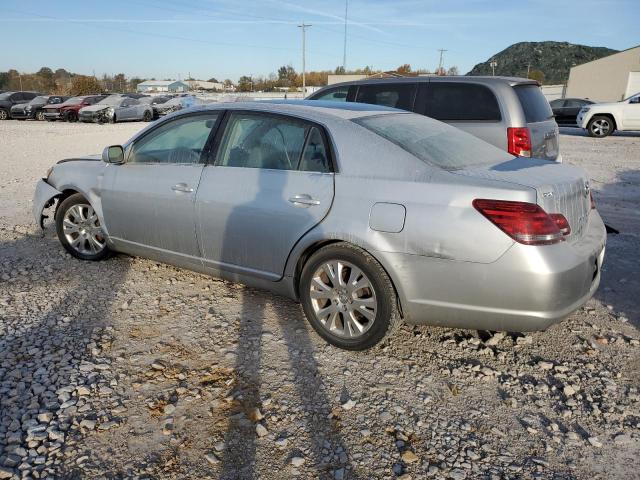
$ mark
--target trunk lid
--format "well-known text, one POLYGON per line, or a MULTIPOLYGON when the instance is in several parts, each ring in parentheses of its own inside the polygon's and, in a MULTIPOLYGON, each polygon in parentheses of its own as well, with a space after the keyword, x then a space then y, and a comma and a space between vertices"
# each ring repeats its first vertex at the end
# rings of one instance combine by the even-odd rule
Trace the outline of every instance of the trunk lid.
POLYGON ((531 142, 532 157, 548 160, 556 160, 559 154, 559 143, 558 139, 559 133, 558 125, 554 119, 552 110, 548 102, 537 85, 533 84, 522 84, 513 87, 522 107, 526 122, 530 132, 531 142))
POLYGON ((583 170, 573 166, 549 162, 544 160, 516 157, 512 160, 496 164, 472 167, 451 172, 456 174, 511 183, 532 188, 536 190, 537 203, 548 213, 560 213, 565 216, 571 228, 571 234, 565 240, 572 242, 580 239, 586 230, 591 204, 588 178, 583 170))

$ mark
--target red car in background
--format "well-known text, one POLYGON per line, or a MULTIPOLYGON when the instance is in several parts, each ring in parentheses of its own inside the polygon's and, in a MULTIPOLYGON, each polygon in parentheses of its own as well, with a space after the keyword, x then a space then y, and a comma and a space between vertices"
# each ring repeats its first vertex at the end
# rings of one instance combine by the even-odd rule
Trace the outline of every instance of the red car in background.
POLYGON ((78 119, 78 113, 81 108, 92 105, 104 99, 107 95, 90 95, 88 96, 79 96, 70 98, 63 103, 56 105, 48 105, 43 109, 44 117, 47 121, 54 121, 59 120, 63 121, 76 122, 78 119))

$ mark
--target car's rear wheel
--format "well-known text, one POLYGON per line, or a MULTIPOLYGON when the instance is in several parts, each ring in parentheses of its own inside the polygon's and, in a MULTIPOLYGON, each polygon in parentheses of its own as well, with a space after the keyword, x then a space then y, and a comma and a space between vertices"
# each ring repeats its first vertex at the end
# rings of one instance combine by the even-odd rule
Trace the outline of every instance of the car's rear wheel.
POLYGON ((106 243, 106 238, 97 214, 88 201, 80 194, 73 194, 65 199, 59 206, 56 212, 56 227, 58 238, 65 249, 74 257, 84 260, 96 261, 104 259, 110 256, 111 252, 106 243))
POLYGON ((362 249, 343 243, 325 246, 312 255, 305 265, 300 276, 299 291, 302 305, 308 321, 318 334, 331 344, 347 350, 363 350, 373 346, 395 331, 401 321, 397 306, 397 300, 394 288, 386 272, 374 258, 362 249))
POLYGON ((143 121, 148 122, 149 122, 154 118, 152 112, 148 111, 148 110, 144 112, 143 117, 143 121))
POLYGON ((5 120, 9 119, 9 114, 7 110, 2 108, 0 108, 0 120, 5 120))
POLYGON ((45 119, 44 114, 44 112, 40 111, 38 111, 35 116, 36 120, 41 121, 43 121, 45 119))
POLYGON ((590 120, 588 125, 587 130, 590 136, 594 137, 601 138, 605 137, 611 134, 615 129, 612 121, 610 117, 604 116, 600 116, 596 115, 590 120))
POLYGON ((78 120, 78 115, 77 113, 73 111, 69 111, 66 115, 66 120, 69 122, 77 122, 78 120))

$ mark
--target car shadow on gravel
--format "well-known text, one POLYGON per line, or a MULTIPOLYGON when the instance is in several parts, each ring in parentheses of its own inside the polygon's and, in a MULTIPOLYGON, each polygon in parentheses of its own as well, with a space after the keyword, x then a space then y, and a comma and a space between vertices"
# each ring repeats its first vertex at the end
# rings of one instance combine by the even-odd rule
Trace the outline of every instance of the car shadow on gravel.
POLYGON ((600 214, 606 224, 616 229, 620 233, 607 235, 607 245, 600 286, 595 297, 605 305, 610 305, 613 309, 612 313, 619 317, 625 317, 636 327, 640 328, 640 304, 637 298, 637 292, 640 292, 640 258, 638 254, 640 246, 640 191, 640 169, 620 171, 615 182, 603 185, 599 190, 594 190, 593 194, 600 214))
POLYGON ((62 442, 79 434, 77 423, 91 413, 93 409, 82 409, 92 398, 87 394, 100 379, 100 370, 94 366, 105 361, 101 357, 112 304, 126 277, 129 265, 127 260, 116 258, 106 263, 81 262, 64 254, 61 245, 50 235, 40 237, 3 229, 0 242, 0 453, 5 466, 15 470, 19 463, 23 476, 27 471, 40 472, 38 476, 74 478, 82 474, 65 467, 62 442), (52 470, 53 461, 62 462, 52 470), (26 458, 22 453, 31 451, 26 458), (87 387, 84 392, 78 387, 87 387))
MULTIPOLYGON (((586 131, 581 128, 577 127, 570 127, 562 126, 558 128, 562 135, 574 136, 585 137, 589 137, 586 131)), ((609 136, 620 137, 640 137, 640 132, 636 131, 616 131, 609 136)), ((603 140, 601 139, 593 138, 596 140, 603 140)))

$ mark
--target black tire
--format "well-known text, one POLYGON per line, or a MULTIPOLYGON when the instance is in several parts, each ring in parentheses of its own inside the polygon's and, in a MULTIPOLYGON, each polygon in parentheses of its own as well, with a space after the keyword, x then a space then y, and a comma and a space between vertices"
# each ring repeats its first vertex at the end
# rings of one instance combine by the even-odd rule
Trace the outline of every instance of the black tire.
POLYGON ((66 115, 66 121, 71 122, 69 123, 74 123, 78 121, 78 115, 77 113, 73 111, 69 111, 66 115))
POLYGON ((337 347, 348 350, 364 350, 372 347, 397 330, 402 321, 399 313, 396 292, 389 277, 377 260, 365 251, 357 247, 344 243, 327 245, 314 253, 305 264, 300 276, 299 285, 300 300, 307 319, 316 332, 329 343, 337 347), (375 316, 367 330, 359 336, 354 338, 349 338, 331 333, 316 316, 311 296, 311 284, 314 274, 324 264, 335 260, 349 263, 358 268, 366 276, 373 288, 377 304, 375 316))
POLYGON ((38 111, 35 115, 35 119, 39 121, 43 121, 45 119, 43 111, 38 111))
POLYGON ((115 124, 117 121, 115 111, 113 115, 114 116, 109 117, 108 123, 109 122, 111 124, 115 124))
POLYGON ((592 117, 587 126, 587 131, 589 136, 597 138, 603 138, 609 135, 615 131, 615 128, 613 120, 610 117, 602 115, 596 115, 592 117))
POLYGON ((9 111, 3 108, 0 108, 0 120, 8 120, 10 117, 9 111))
POLYGON ((149 111, 148 110, 144 112, 143 117, 143 121, 145 122, 149 122, 153 120, 153 114, 149 111))
POLYGON ((73 207, 77 205, 91 205, 81 194, 73 194, 62 201, 56 210, 55 217, 57 235, 63 247, 74 257, 82 260, 95 261, 103 260, 111 256, 112 252, 106 244, 106 237, 104 237, 105 241, 105 244, 103 249, 96 253, 83 253, 77 250, 71 245, 64 232, 63 221, 66 213, 73 207))

